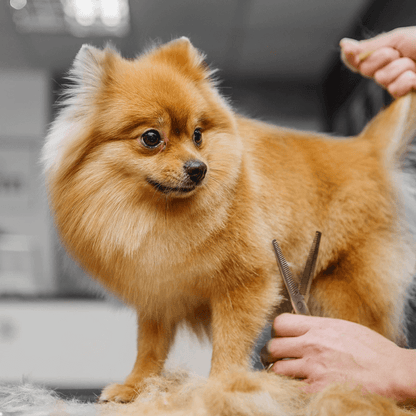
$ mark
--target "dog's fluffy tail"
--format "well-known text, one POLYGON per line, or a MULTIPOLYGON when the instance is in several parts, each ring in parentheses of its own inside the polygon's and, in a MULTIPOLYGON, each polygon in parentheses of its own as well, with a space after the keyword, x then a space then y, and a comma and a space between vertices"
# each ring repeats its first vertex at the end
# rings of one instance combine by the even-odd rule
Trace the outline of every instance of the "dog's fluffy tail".
POLYGON ((402 167, 408 148, 416 133, 416 93, 412 92, 398 99, 387 108, 378 114, 367 126, 361 134, 362 137, 370 138, 374 142, 376 150, 380 151, 385 162, 390 167, 402 167))
POLYGON ((375 144, 373 148, 375 152, 381 152, 380 156, 388 170, 392 173, 393 180, 401 192, 401 197, 403 206, 406 212, 406 217, 407 227, 416 242, 416 126, 416 92, 411 92, 403 97, 399 98, 388 107, 382 111, 369 123, 360 136, 364 140, 370 140, 375 144))
POLYGON ((379 154, 387 169, 391 174, 391 178, 395 185, 398 212, 401 220, 400 234, 406 254, 403 258, 403 271, 408 277, 402 281, 407 287, 407 300, 405 310, 405 325, 409 330, 407 335, 411 344, 416 343, 416 332, 411 329, 416 322, 416 138, 416 93, 412 92, 394 102, 387 108, 378 114, 365 129, 360 136, 364 140, 371 140, 373 144, 373 150, 379 154))
POLYGON ((370 135, 370 140, 374 140, 375 150, 382 152, 381 156, 390 171, 399 191, 397 195, 402 214, 402 227, 401 232, 408 248, 408 274, 414 278, 407 289, 407 300, 405 308, 405 325, 408 329, 407 333, 408 341, 411 347, 416 348, 416 332, 413 328, 416 323, 416 138, 416 93, 413 92, 397 100, 389 107, 377 116, 366 129, 366 133, 370 135))

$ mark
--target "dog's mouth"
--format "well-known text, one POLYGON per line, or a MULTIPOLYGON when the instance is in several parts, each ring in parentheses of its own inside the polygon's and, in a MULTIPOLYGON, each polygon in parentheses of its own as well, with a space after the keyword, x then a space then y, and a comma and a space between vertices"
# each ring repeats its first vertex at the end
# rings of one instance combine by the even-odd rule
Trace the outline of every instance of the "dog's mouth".
POLYGON ((151 185, 157 190, 161 192, 166 194, 173 193, 185 194, 191 192, 196 189, 196 185, 195 184, 187 186, 179 187, 172 187, 164 185, 153 180, 149 178, 146 178, 147 182, 151 185))

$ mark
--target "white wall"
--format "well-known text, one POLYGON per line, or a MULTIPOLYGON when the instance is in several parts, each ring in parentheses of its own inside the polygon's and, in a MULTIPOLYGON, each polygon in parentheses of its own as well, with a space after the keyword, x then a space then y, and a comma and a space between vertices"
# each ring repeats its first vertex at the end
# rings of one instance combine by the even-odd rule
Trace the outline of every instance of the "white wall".
POLYGON ((11 136, 16 138, 25 137, 36 139, 43 137, 48 119, 48 108, 49 74, 47 71, 9 70, 1 70, 0 75, 0 137, 4 137, 11 136))
MULTIPOLYGON (((48 211, 39 157, 47 127, 49 108, 50 74, 46 71, 23 71, 19 70, 9 71, 2 70, 0 74, 0 178, 4 178, 0 185, 0 230, 9 234, 15 234, 26 237, 34 249, 28 254, 22 249, 21 256, 36 256, 33 277, 37 290, 44 293, 54 291, 54 260, 52 247, 50 215, 48 211), (5 178, 12 178, 18 180, 20 184, 20 189, 14 193, 8 189, 5 183, 5 178)), ((4 274, 2 281, 1 264, 0 260, 0 295, 3 288, 11 284, 5 282, 4 274)), ((11 256, 2 246, 0 256, 11 256)))
MULTIPOLYGON (((132 311, 103 302, 93 301, 52 301, 23 303, 23 302, 0 302, 0 382, 20 383, 24 380, 34 383, 41 383, 52 387, 69 388, 100 388, 109 383, 122 382, 132 369, 136 355, 136 320, 132 311)), ((200 345, 196 338, 184 331, 180 331, 167 363, 168 367, 180 366, 204 377, 208 376, 211 357, 211 348, 210 344, 200 345)))

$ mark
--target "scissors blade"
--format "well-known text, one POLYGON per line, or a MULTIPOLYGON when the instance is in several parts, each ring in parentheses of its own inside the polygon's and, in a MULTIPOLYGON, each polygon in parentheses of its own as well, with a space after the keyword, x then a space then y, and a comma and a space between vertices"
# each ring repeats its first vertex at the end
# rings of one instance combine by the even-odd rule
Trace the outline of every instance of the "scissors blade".
POLYGON ((305 315, 311 315, 305 301, 304 298, 299 291, 298 285, 294 280, 288 265, 278 244, 276 240, 272 242, 276 256, 278 266, 283 279, 289 294, 293 309, 294 309, 295 313, 305 315))
POLYGON ((317 259, 318 258, 320 242, 322 233, 318 231, 316 231, 314 239, 309 253, 303 274, 300 281, 299 287, 299 291, 304 297, 306 303, 308 301, 310 289, 315 270, 317 259))

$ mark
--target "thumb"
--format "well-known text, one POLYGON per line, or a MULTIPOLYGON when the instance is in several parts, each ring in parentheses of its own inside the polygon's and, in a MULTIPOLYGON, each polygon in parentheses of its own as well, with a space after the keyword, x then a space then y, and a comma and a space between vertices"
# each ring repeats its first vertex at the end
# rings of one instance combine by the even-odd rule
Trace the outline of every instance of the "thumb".
POLYGON ((341 59, 346 66, 353 72, 358 72, 358 66, 360 62, 357 56, 361 53, 362 49, 359 41, 353 39, 347 38, 342 38, 339 44, 341 49, 341 59))
POLYGON ((402 45, 403 41, 403 36, 408 36, 406 29, 401 28, 385 33, 380 34, 370 39, 358 41, 353 39, 344 38, 340 41, 341 53, 341 57, 344 63, 352 70, 356 72, 359 64, 373 52, 381 48, 386 47, 394 48, 404 55, 411 56, 405 53, 408 51, 402 51, 404 45, 402 45))

